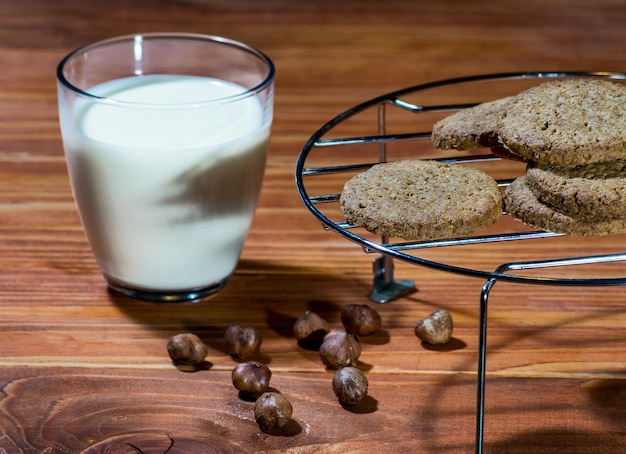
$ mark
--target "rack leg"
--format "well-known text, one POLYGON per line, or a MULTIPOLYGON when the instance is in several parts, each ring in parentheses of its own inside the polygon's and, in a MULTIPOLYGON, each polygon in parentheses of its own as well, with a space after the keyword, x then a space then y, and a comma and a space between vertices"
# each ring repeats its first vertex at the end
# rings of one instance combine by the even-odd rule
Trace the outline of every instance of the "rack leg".
POLYGON ((369 298, 374 302, 381 303, 386 303, 415 290, 415 285, 413 281, 409 280, 403 280, 395 281, 393 272, 394 268, 393 258, 386 255, 381 255, 373 261, 373 291, 369 298))
POLYGON ((477 381, 477 398, 476 421, 476 435, 475 448, 477 454, 483 454, 484 430, 484 417, 485 395, 486 365, 487 320, 488 299, 490 290, 496 282, 496 278, 490 278, 483 286, 481 294, 479 324, 479 339, 477 381))

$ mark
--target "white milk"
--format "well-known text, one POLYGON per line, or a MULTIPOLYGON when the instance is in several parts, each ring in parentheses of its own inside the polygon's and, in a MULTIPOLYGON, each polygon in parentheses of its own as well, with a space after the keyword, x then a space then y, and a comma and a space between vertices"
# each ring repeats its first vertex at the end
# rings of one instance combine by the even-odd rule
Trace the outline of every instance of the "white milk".
POLYGON ((232 103, 210 107, 203 105, 195 109, 184 108, 179 104, 226 97, 243 92, 241 87, 213 79, 181 76, 143 76, 110 82, 91 89, 91 93, 127 102, 169 104, 165 107, 138 105, 128 108, 82 99, 74 105, 76 126, 70 127, 68 118, 61 118, 67 159, 75 195, 85 230, 103 274, 129 287, 166 291, 200 288, 225 280, 235 268, 255 210, 264 172, 271 118, 263 119, 262 105, 255 96, 232 103))

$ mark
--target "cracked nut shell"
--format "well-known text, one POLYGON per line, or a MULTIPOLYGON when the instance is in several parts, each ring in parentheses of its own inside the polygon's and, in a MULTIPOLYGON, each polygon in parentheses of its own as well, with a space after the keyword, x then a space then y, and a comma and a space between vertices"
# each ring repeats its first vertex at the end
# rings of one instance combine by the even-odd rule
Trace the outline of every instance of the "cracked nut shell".
POLYGON ((196 365, 202 363, 205 359, 208 353, 206 346, 198 336, 192 333, 184 333, 172 336, 168 341, 167 346, 168 353, 174 364, 179 365, 196 365))
POLYGON ((367 394, 368 390, 368 380, 361 370, 355 367, 347 366, 339 369, 334 375, 332 383, 334 392, 339 401, 342 405, 355 405, 361 401, 367 394))
POLYGON ((349 304, 342 309, 341 314, 341 320, 346 330, 360 336, 369 335, 379 330, 382 325, 382 321, 378 312, 374 309, 367 305, 353 304, 349 304))
POLYGON ((307 310, 300 318, 298 318, 294 324, 293 329, 294 336, 299 343, 321 343, 324 337, 329 331, 329 325, 324 319, 315 313, 307 310))
POLYGON ((319 350, 321 360, 329 369, 336 369, 340 367, 347 366, 356 365, 360 356, 362 349, 359 338, 355 334, 344 331, 336 330, 331 330, 324 338, 323 342, 319 350))
POLYGON ((259 352, 262 341, 261 335, 255 327, 246 327, 236 324, 231 324, 226 330, 224 335, 226 352, 232 356, 238 358, 243 358, 254 355, 259 352))
POLYGON ((263 364, 256 362, 247 362, 245 363, 241 363, 234 367, 232 371, 232 382, 234 387, 243 393, 253 395, 258 395, 264 392, 268 389, 272 373, 269 367, 263 364))
POLYGON ((453 320, 449 311, 445 309, 439 309, 416 323, 415 328, 415 334, 421 341, 430 344, 443 344, 448 342, 451 338, 453 327, 453 320))
POLYGON ((261 430, 267 433, 270 433, 275 430, 282 427, 291 419, 293 410, 291 404, 288 399, 281 394, 276 392, 265 392, 255 401, 254 412, 255 419, 261 430))

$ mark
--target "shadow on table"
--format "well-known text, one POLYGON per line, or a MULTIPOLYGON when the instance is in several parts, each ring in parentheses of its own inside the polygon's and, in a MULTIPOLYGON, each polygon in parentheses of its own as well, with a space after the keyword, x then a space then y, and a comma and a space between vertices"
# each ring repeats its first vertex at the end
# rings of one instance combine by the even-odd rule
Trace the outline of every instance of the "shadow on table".
POLYGON ((519 433, 512 437, 496 443, 485 444, 485 451, 497 453, 518 454, 601 454, 626 452, 626 441, 623 436, 609 433, 603 434, 554 429, 542 431, 519 433))
MULTIPOLYGON (((285 338, 293 337, 293 325, 297 317, 292 314, 302 314, 309 309, 327 320, 333 329, 341 327, 340 316, 340 307, 335 301, 346 299, 346 294, 355 301, 368 302, 370 282, 365 282, 353 277, 346 277, 339 274, 326 274, 315 268, 282 266, 264 262, 244 260, 240 263, 231 279, 223 290, 217 294, 197 302, 171 303, 157 303, 129 298, 114 291, 109 291, 109 298, 114 305, 130 318, 154 331, 162 332, 164 339, 181 332, 194 332, 210 347, 223 351, 223 336, 225 328, 232 323, 256 326, 268 326, 277 336, 285 338)), ((368 337, 364 342, 381 344, 389 341, 389 334, 382 330, 377 335, 368 337)))

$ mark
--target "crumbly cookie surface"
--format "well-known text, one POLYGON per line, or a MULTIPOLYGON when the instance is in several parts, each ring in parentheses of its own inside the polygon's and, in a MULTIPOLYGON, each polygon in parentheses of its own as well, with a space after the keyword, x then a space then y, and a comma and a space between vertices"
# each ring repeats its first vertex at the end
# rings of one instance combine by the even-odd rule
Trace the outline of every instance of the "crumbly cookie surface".
POLYGON ((433 127, 431 136, 433 144, 436 148, 447 149, 466 150, 481 147, 494 147, 499 145, 495 128, 498 118, 501 114, 503 106, 508 102, 509 98, 505 98, 483 103, 469 108, 460 110, 436 123, 433 127))
POLYGON ((505 190, 503 199, 506 211, 516 219, 528 225, 538 229, 575 236, 596 236, 626 233, 626 219, 592 220, 580 217, 564 214, 541 202, 529 187, 526 176, 522 176, 513 181, 505 190))
POLYGON ((347 222, 382 236, 399 237, 408 240, 429 240, 452 237, 471 233, 494 223, 502 213, 502 197, 496 181, 488 175, 474 168, 458 164, 445 164, 433 161, 405 160, 375 165, 368 170, 351 178, 344 186, 340 199, 341 209, 347 222))
POLYGON ((528 185, 538 199, 543 203, 553 207, 558 211, 571 216, 578 216, 592 220, 618 219, 626 217, 626 160, 620 160, 611 162, 572 167, 547 167, 534 163, 529 163, 526 174, 528 185))
POLYGON ((528 89, 509 99, 495 127, 499 140, 506 149, 528 161, 552 165, 566 165, 570 166, 617 160, 626 158, 626 86, 620 83, 604 80, 580 78, 550 81, 528 89))

